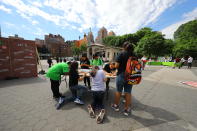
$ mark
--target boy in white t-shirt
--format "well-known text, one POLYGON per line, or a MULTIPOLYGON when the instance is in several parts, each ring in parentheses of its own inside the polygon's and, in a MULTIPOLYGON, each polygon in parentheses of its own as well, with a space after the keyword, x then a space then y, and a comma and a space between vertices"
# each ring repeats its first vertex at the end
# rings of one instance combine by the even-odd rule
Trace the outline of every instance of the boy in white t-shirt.
POLYGON ((105 81, 107 80, 105 74, 106 73, 102 70, 99 70, 99 68, 100 67, 96 66, 92 68, 94 69, 93 70, 90 74, 92 78, 92 86, 91 90, 93 95, 93 101, 91 105, 88 105, 88 109, 90 116, 90 117, 95 118, 95 110, 98 109, 100 110, 100 112, 96 119, 98 124, 101 123, 102 123, 104 115, 105 115, 105 111, 104 107, 103 102, 104 97, 106 88, 105 85, 105 81))
POLYGON ((188 65, 188 69, 191 69, 192 65, 193 59, 190 55, 187 61, 188 65))

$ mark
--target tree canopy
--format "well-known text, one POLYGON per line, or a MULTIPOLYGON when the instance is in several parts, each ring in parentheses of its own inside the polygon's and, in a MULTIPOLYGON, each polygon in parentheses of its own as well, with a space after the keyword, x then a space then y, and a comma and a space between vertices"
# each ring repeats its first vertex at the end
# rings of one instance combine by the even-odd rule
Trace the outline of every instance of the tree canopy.
POLYGON ((181 25, 175 32, 174 35, 175 42, 176 44, 173 50, 175 56, 180 56, 178 57, 183 56, 190 55, 194 57, 195 56, 197 56, 197 20, 193 20, 181 25))
POLYGON ((72 49, 73 54, 77 56, 78 58, 79 56, 79 55, 87 51, 87 43, 83 43, 79 46, 81 47, 77 47, 75 43, 72 43, 71 49, 72 49))
POLYGON ((111 46, 122 47, 123 43, 127 41, 131 43, 135 46, 135 51, 136 55, 140 55, 155 56, 161 56, 172 53, 172 49, 173 45, 174 45, 172 40, 168 40, 164 38, 164 37, 160 32, 154 31, 150 28, 146 27, 141 29, 140 30, 133 34, 127 34, 120 36, 110 36, 106 37, 103 39, 103 43, 108 46, 111 46))

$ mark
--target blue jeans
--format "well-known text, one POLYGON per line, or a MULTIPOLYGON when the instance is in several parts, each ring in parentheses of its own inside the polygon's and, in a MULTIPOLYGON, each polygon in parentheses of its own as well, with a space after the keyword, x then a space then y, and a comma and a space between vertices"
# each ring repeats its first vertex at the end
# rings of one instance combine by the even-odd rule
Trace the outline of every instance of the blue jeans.
POLYGON ((124 88, 124 92, 127 93, 131 94, 132 89, 132 85, 128 84, 127 83, 125 80, 125 76, 123 71, 122 73, 121 73, 117 76, 116 81, 117 92, 123 93, 122 92, 124 88))
POLYGON ((73 100, 77 98, 82 99, 80 98, 84 95, 83 94, 87 89, 87 87, 85 86, 80 85, 77 85, 69 87, 72 93, 72 96, 73 100))

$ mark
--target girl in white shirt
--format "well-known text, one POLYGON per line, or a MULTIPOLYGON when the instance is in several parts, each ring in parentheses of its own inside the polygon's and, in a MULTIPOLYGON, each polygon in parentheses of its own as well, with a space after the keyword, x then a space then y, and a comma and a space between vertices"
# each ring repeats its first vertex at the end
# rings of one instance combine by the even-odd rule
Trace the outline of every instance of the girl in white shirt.
POLYGON ((104 107, 103 102, 104 97, 106 88, 105 85, 105 81, 107 80, 105 74, 106 73, 102 70, 99 70, 99 68, 100 67, 97 66, 93 67, 93 71, 90 73, 92 78, 92 86, 91 90, 93 95, 93 100, 92 104, 88 105, 88 110, 91 118, 95 118, 95 116, 98 124, 101 123, 102 123, 104 115, 105 115, 105 111, 104 107), (95 110, 97 109, 101 110, 100 111, 99 115, 96 117, 95 115, 95 110))

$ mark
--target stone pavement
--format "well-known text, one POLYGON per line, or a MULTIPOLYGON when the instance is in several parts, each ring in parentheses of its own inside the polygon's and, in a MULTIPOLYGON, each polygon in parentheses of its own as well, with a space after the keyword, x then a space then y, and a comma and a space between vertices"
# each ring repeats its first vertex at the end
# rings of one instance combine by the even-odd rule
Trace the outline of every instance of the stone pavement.
MULTIPOLYGON (((120 112, 115 112, 109 107, 113 100, 113 93, 115 90, 115 83, 112 79, 109 100, 105 102, 107 112, 107 116, 103 124, 96 124, 95 119, 91 119, 88 114, 86 106, 91 102, 91 96, 87 94, 84 99, 86 105, 82 106, 75 105, 74 103, 66 103, 60 110, 56 110, 54 106, 57 103, 52 99, 50 87, 50 81, 42 76, 35 78, 0 81, 0 131, 80 131, 84 130, 89 131, 106 131, 110 130, 117 131, 171 131, 197 131, 197 111, 196 113, 197 105, 197 89, 181 84, 180 81, 196 81, 197 77, 194 72, 195 72, 197 68, 190 70, 184 68, 182 69, 175 69, 164 67, 148 66, 143 73, 143 80, 141 84, 134 87, 133 90, 133 107, 132 116, 126 117, 120 112)), ((72 95, 63 81, 59 89, 67 96, 72 95)), ((45 69, 48 66, 44 65, 45 69)))

